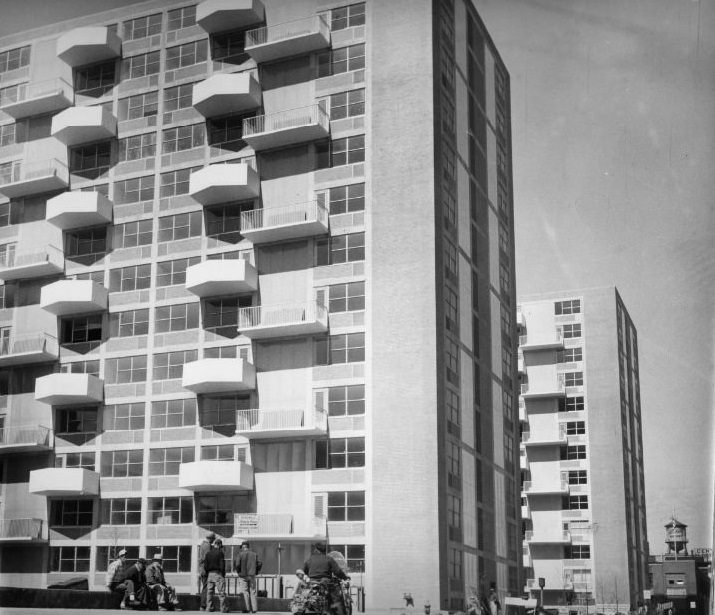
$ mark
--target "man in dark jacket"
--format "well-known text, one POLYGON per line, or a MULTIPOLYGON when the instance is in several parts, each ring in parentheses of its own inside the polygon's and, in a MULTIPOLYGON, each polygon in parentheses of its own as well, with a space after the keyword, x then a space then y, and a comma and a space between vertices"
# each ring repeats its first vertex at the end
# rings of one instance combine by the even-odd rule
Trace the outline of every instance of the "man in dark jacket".
POLYGON ((214 611, 213 602, 214 593, 218 593, 220 611, 224 613, 228 611, 225 601, 226 596, 225 587, 225 561, 221 538, 216 538, 213 543, 211 550, 204 556, 204 565, 207 572, 207 594, 206 596, 208 611, 214 611))
POLYGON ((161 553, 156 553, 152 559, 152 563, 146 568, 146 580, 150 591, 160 611, 173 610, 178 606, 179 602, 174 588, 166 582, 162 562, 162 557, 161 553))
POLYGON ((124 579, 121 585, 124 585, 125 591, 125 598, 123 602, 124 606, 121 608, 129 608, 135 606, 146 606, 147 602, 147 589, 145 573, 146 562, 143 558, 139 558, 136 563, 125 570, 124 579))
POLYGON ((215 533, 209 532, 199 547, 199 565, 200 599, 200 610, 206 610, 207 585, 208 579, 208 574, 205 569, 204 560, 207 553, 211 550, 212 544, 216 537, 215 533))
POLYGON ((250 549, 250 545, 246 540, 241 544, 241 548, 234 560, 233 565, 234 571, 239 575, 239 590, 243 596, 245 608, 252 613, 257 613, 257 607, 256 575, 261 572, 262 563, 255 552, 250 549))
MULTIPOLYGON (((326 554, 327 548, 326 543, 315 543, 313 552, 309 558, 304 564, 303 570, 310 580, 315 582, 328 581, 338 579, 349 580, 349 578, 338 565, 333 558, 326 554)), ((341 589, 338 583, 328 583, 328 597, 331 605, 337 615, 345 615, 345 607, 341 589)))

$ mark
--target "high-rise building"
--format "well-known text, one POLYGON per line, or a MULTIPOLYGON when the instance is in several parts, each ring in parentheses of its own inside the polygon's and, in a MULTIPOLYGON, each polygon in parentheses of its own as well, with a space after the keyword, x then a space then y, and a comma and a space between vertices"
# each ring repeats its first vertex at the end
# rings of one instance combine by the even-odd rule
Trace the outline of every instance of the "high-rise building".
POLYGON ((540 599, 539 579, 544 579, 543 598, 547 607, 571 604, 571 610, 587 610, 590 599, 602 610, 627 610, 644 599, 643 590, 647 588, 648 562, 637 335, 636 329, 616 288, 611 287, 525 297, 520 303, 517 319, 521 330, 519 356, 521 379, 520 418, 522 422, 521 446, 523 543, 528 592, 540 599))
POLYGON ((325 539, 346 558, 355 586, 364 588, 367 608, 400 606, 405 591, 437 608, 462 608, 470 590, 520 594, 518 425, 516 413, 516 341, 508 74, 472 3, 466 0, 182 0, 151 1, 7 36, 0 43, 0 379, 2 434, 0 585, 41 586, 79 575, 101 589, 108 561, 120 547, 134 557, 161 552, 171 581, 181 592, 196 588, 197 545, 209 530, 224 536, 228 555, 246 537, 264 561, 262 586, 276 596, 278 574, 287 586, 315 540, 325 539))

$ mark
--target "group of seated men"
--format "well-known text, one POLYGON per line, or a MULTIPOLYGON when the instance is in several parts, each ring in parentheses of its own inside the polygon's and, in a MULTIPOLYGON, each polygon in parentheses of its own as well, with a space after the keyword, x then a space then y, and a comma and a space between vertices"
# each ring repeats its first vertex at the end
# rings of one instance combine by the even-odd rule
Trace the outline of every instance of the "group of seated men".
POLYGON ((122 593, 123 597, 120 605, 120 609, 139 608, 144 608, 155 605, 162 611, 173 610, 182 610, 177 607, 179 602, 174 588, 166 582, 162 564, 162 554, 155 554, 149 566, 144 558, 140 558, 132 565, 127 565, 127 551, 123 549, 119 551, 117 559, 110 564, 106 577, 106 585, 109 591, 122 593))

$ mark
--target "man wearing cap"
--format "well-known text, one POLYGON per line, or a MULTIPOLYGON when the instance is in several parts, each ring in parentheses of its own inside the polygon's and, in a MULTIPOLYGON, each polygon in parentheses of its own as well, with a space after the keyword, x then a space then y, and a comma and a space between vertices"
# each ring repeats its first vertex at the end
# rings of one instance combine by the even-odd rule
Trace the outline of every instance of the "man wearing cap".
POLYGON ((173 610, 177 610, 179 602, 174 588, 166 583, 165 577, 162 564, 162 557, 161 553, 156 553, 152 559, 152 563, 147 567, 146 574, 146 579, 149 589, 160 611, 173 610))
MULTIPOLYGON (((105 584, 109 592, 119 591, 124 592, 124 588, 117 589, 122 583, 124 579, 124 574, 126 566, 126 560, 127 552, 125 549, 121 549, 117 554, 117 559, 110 563, 105 578, 105 584)), ((121 608, 124 608, 124 601, 123 599, 121 608)))
POLYGON ((204 561, 206 556, 211 549, 213 541, 217 538, 214 532, 209 532, 199 547, 199 565, 200 587, 200 610, 205 611, 207 604, 207 592, 208 574, 206 570, 204 561))
POLYGON ((121 608, 136 607, 146 607, 147 601, 147 589, 145 572, 146 564, 146 560, 142 558, 138 558, 136 563, 125 570, 124 577, 124 581, 116 588, 125 587, 125 596, 121 608))
POLYGON ((233 563, 234 571, 239 575, 239 590, 243 596, 245 607, 249 612, 254 613, 258 612, 257 605, 256 576, 261 571, 262 563, 255 552, 251 550, 249 542, 243 541, 239 552, 234 559, 233 563))

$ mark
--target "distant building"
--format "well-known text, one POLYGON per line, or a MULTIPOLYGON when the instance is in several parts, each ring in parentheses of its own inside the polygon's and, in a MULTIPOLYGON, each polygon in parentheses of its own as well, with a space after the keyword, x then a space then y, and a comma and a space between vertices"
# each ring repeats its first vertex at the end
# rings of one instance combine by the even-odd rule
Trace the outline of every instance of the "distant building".
POLYGON ((526 590, 533 597, 540 597, 539 578, 544 578, 544 606, 559 607, 564 611, 598 611, 606 613, 635 608, 646 590, 648 553, 643 472, 637 331, 616 288, 611 287, 532 296, 521 300, 516 320, 521 328, 519 366, 521 377, 520 417, 522 426, 521 451, 522 485, 523 549, 527 580, 526 590))

